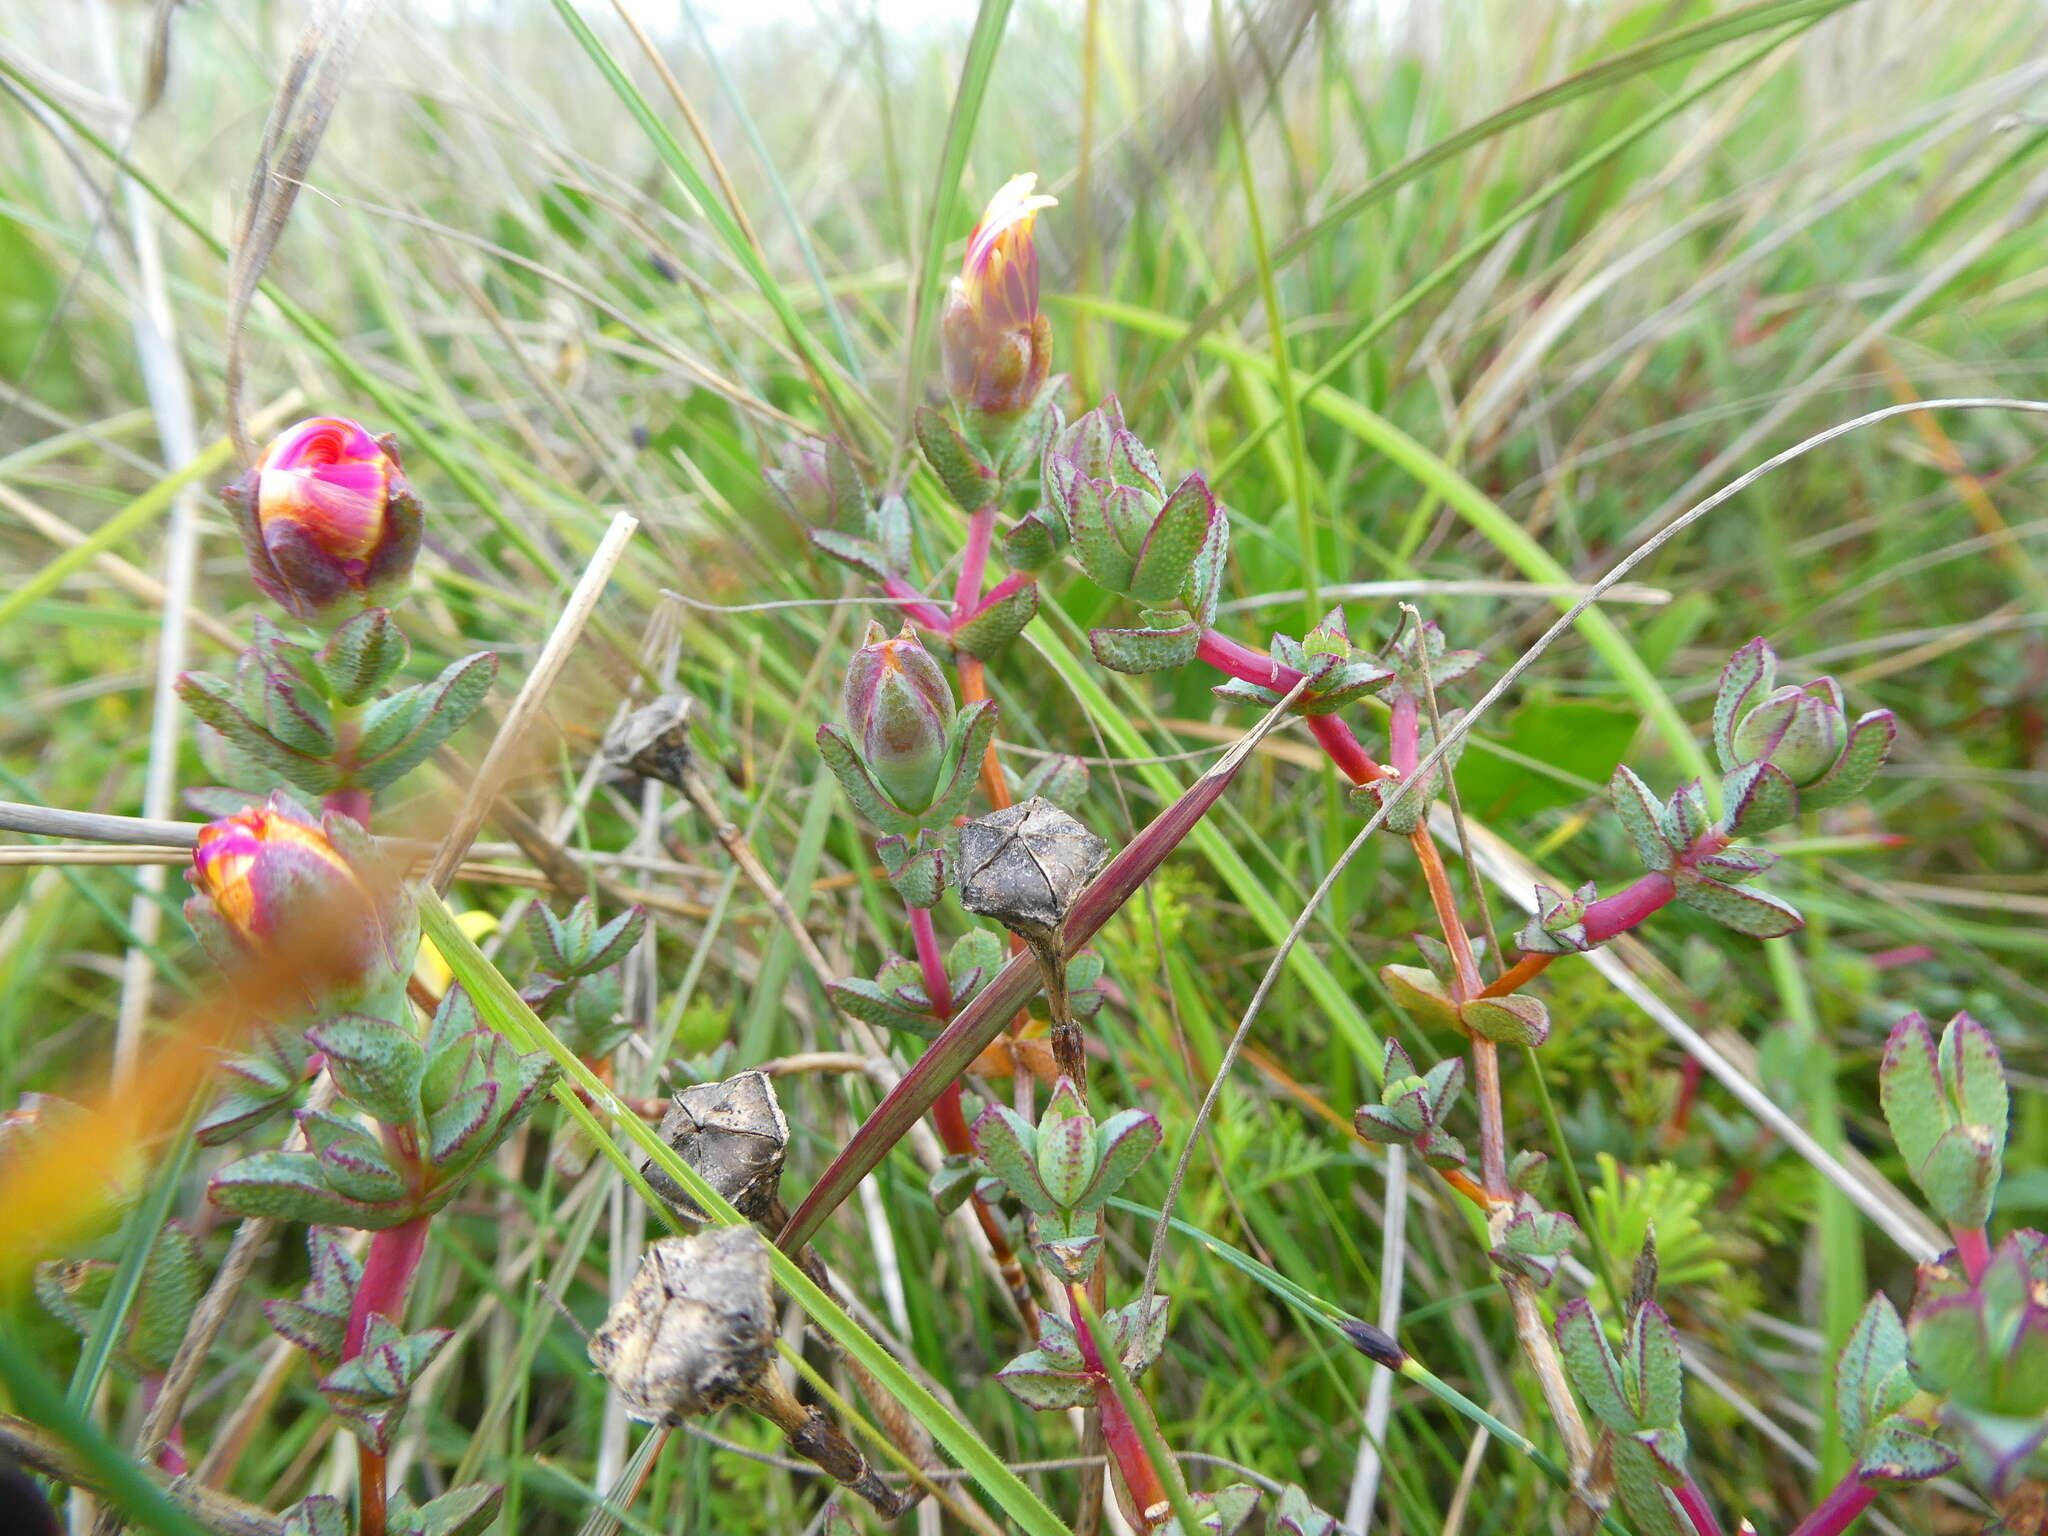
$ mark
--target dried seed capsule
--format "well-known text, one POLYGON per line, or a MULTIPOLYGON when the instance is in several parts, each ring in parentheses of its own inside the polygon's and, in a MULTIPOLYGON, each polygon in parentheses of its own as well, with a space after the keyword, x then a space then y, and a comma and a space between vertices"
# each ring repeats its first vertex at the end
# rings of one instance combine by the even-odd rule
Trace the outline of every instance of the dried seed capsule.
POLYGON ((861 1453, 818 1410, 800 1403, 773 1368, 777 1332, 767 1244, 748 1227, 716 1227, 688 1238, 664 1238, 649 1248, 631 1285, 589 1342, 588 1357, 620 1394, 630 1419, 670 1427, 734 1403, 767 1418, 785 1433, 791 1448, 866 1500, 885 1518, 893 1518, 912 1501, 883 1483, 861 1453))
POLYGON ((1044 799, 1036 797, 966 823, 959 830, 960 898, 965 909, 997 920, 1026 941, 1037 960, 1051 1018, 1051 1037, 1057 1068, 1085 1096, 1086 1068, 1081 1035, 1069 1004, 1064 947, 1060 931, 1072 902, 1107 859, 1108 846, 1074 818, 1044 799))
MULTIPOLYGON (((675 1094, 659 1128, 662 1138, 716 1190, 750 1220, 775 1221, 780 1210, 779 1184, 790 1131, 770 1079, 763 1072, 747 1071, 721 1082, 694 1085, 675 1094)), ((709 1219, 676 1181, 657 1164, 649 1160, 641 1168, 651 1187, 686 1221, 701 1223, 709 1219)))
POLYGON ((624 716, 607 732, 601 751, 605 759, 628 772, 681 788, 690 765, 688 722, 694 701, 682 694, 665 694, 624 716))
POLYGON ((1072 902, 1106 860, 1108 845, 1074 818, 1043 798, 1036 797, 965 823, 959 830, 961 904, 968 910, 994 919, 1026 939, 1044 939, 1059 929, 1072 902))
POLYGON ((749 1228, 716 1228, 688 1238, 664 1238, 649 1248, 629 1289, 589 1341, 589 1359, 621 1394, 629 1418, 670 1427, 749 1395, 775 1358, 776 1322, 768 1259, 762 1239, 749 1228))

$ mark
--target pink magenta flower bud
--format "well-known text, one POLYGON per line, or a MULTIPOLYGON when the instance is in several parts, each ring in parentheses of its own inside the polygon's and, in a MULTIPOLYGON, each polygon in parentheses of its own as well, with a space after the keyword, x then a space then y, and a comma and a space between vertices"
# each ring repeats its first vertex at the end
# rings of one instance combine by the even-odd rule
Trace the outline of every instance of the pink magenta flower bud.
POLYGON ((271 441, 243 479, 222 491, 223 500, 234 513, 257 586, 297 618, 311 622, 346 604, 353 609, 372 605, 408 578, 420 546, 422 517, 401 469, 393 435, 374 436, 358 423, 338 416, 304 419, 271 441))
POLYGON ((942 671, 908 626, 892 638, 877 624, 870 624, 866 642, 849 664, 842 697, 844 718, 873 779, 901 810, 911 814, 929 807, 937 791, 956 705, 942 671))
POLYGON ((307 904, 343 897, 367 905, 368 896, 355 870, 330 839, 324 828, 280 791, 266 803, 209 823, 199 830, 188 877, 198 894, 186 907, 195 927, 204 931, 208 916, 217 921, 240 946, 252 949, 281 931, 295 902, 307 904))
POLYGON ((1038 212, 1057 203, 1052 197, 1035 193, 1035 173, 1013 176, 992 198, 970 238, 961 274, 952 281, 940 321, 941 350, 948 390, 960 406, 998 416, 1013 415, 1031 403, 1045 383, 1051 362, 1051 329, 1039 308, 1039 266, 1032 229, 1038 212))

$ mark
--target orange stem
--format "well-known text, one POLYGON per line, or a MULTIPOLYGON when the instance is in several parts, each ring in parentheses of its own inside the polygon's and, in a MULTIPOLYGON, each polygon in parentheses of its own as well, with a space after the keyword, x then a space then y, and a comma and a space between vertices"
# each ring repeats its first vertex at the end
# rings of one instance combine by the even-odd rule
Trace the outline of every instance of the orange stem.
POLYGON ((1478 995, 1485 998, 1495 998, 1511 995, 1543 972, 1557 957, 1549 953, 1531 952, 1523 955, 1494 981, 1483 988, 1478 995))
MULTIPOLYGON (((1452 996, 1461 1002, 1478 997, 1484 991, 1475 957, 1456 906, 1442 860, 1429 829, 1421 826, 1410 837, 1456 970, 1452 996)), ((1508 1193, 1503 1106, 1497 1046, 1491 1041, 1473 1034, 1471 1041, 1475 1095, 1479 1107, 1481 1168, 1484 1190, 1490 1198, 1505 1199, 1508 1193)))

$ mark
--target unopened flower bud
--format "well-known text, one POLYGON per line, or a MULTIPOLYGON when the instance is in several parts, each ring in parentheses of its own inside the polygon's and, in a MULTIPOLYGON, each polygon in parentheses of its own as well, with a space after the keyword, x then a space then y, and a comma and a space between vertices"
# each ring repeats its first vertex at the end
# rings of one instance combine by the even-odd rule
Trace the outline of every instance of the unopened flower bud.
POLYGON ((953 695, 941 669, 907 626, 892 638, 877 624, 870 624, 866 642, 849 664, 842 697, 843 714, 860 755, 878 785, 904 813, 914 813, 930 806, 938 790, 954 711, 953 695))
POLYGON ((374 436, 359 423, 339 417, 316 417, 300 422, 272 441, 243 479, 221 491, 223 499, 235 516, 257 586, 300 620, 315 620, 342 606, 372 606, 408 578, 419 549, 423 518, 401 471, 393 435, 374 436))
POLYGON ((992 918, 1026 938, 1043 939, 1059 929, 1073 901, 1107 859, 1108 846, 1080 822, 1046 800, 1035 797, 968 822, 959 828, 961 904, 969 911, 992 918))
POLYGON ((717 1227, 688 1238, 663 1238, 649 1248, 631 1285, 589 1341, 588 1358, 619 1392, 629 1419, 671 1427, 747 1396, 770 1368, 777 1334, 770 1268, 763 1240, 749 1228, 717 1227))
POLYGON ((953 280, 940 319, 941 350, 948 391, 961 407, 997 416, 1013 416, 1033 401, 1048 377, 1051 354, 1051 325, 1039 311, 1039 268, 1033 233, 1036 214, 1057 200, 1035 192, 1036 174, 1026 173, 1014 177, 995 193, 971 236, 960 276, 953 280))
POLYGON ((275 791, 268 801, 207 824, 199 830, 188 878, 197 894, 184 904, 185 917, 209 954, 222 964, 261 950, 290 933, 327 939, 347 961, 346 974, 333 976, 305 998, 308 1006, 329 1011, 365 1006, 410 976, 418 944, 417 919, 411 904, 394 892, 374 892, 369 874, 375 847, 352 818, 335 812, 316 821, 283 791, 275 791))
POLYGON ((1781 687, 1747 713, 1735 727, 1732 745, 1739 762, 1768 760, 1799 788, 1817 782, 1836 764, 1846 739, 1847 723, 1832 679, 1823 679, 1803 687, 1781 687))
MULTIPOLYGON (((747 1071, 722 1082, 699 1084, 676 1093, 659 1127, 661 1137, 722 1196, 750 1220, 770 1221, 780 1208, 779 1185, 790 1131, 770 1079, 760 1071, 747 1071)), ((654 1191, 673 1206, 684 1220, 701 1223, 709 1219, 677 1181, 652 1160, 641 1169, 654 1191)))
POLYGON ((281 932, 293 907, 340 896, 368 900, 356 871, 329 838, 328 831, 282 792, 275 792, 264 806, 248 808, 200 828, 188 877, 198 893, 188 904, 188 914, 203 907, 243 947, 254 948, 281 932))

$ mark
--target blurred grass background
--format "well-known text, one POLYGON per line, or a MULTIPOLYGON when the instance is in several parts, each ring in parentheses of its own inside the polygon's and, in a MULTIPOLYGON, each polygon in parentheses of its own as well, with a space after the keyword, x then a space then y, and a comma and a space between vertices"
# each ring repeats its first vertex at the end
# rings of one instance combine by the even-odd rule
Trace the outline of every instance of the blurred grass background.
MULTIPOLYGON (((986 194, 1030 167, 1062 201, 1038 226, 1059 356, 1084 404, 1112 389, 1170 469, 1216 470, 1235 519, 1227 633, 1300 632, 1308 589, 1395 580, 1495 673, 1553 614, 1544 596, 1432 584, 1590 578, 1699 497, 1809 431, 1898 399, 2048 393, 2047 15, 2033 2, 1697 3, 1019 3, 951 8, 669 6, 640 11, 675 91, 607 6, 584 14, 638 98, 621 97, 551 4, 384 5, 271 268, 248 322, 250 412, 287 397, 397 431, 431 522, 410 627, 419 671, 485 643, 519 676, 614 508, 644 524, 519 803, 577 857, 665 899, 654 958, 628 996, 646 1026, 618 1072, 636 1090, 729 1043, 728 1067, 839 1043, 821 993, 694 811, 584 782, 597 731, 640 670, 692 692, 721 795, 834 963, 866 972, 907 939, 860 830, 811 748, 864 608, 712 609, 849 591, 763 491, 758 469, 797 434, 840 429, 881 479, 906 476, 915 290, 933 293, 986 194), (1386 453, 1389 427, 1422 447, 1423 471, 1386 453)), ((2003 1220, 2039 1223, 2048 1204, 2045 1017, 2043 432, 2030 418, 1982 412, 1903 418, 1848 437, 1766 479, 1635 574, 1652 591, 1606 610, 1667 701, 1699 722, 1720 659, 1754 633, 1905 726, 1869 805, 1803 831, 1776 883, 1811 919, 1777 956, 1680 912, 1658 920, 1634 964, 1685 1017, 1755 1048, 1770 1092, 1888 1170, 1872 1069, 1896 1016, 1968 1007, 1996 1031, 2021 1088, 2003 1220)), ((139 6, 0 4, 0 797, 132 813, 144 804, 163 607, 92 561, 50 575, 59 547, 151 497, 104 551, 161 575, 168 516, 197 530, 194 599, 169 608, 197 666, 259 610, 227 523, 208 498, 151 495, 185 457, 176 401, 188 394, 201 445, 223 434, 224 257, 299 5, 139 6), (107 201, 119 149, 149 181, 107 201), (162 100, 136 115, 162 48, 162 100)), ((1911 1265, 1710 1083, 1692 1103, 1682 1054, 1582 964, 1547 981, 1559 1031, 1542 1057, 1569 1143, 1551 1147, 1520 1067, 1508 1077, 1511 1140, 1575 1159, 1622 1264, 1655 1219, 1672 1307, 1702 1365, 1688 1403, 1701 1482, 1724 1507, 1783 1529, 1840 1455, 1825 1427, 1828 1360, 1871 1285, 1905 1298, 1911 1265)), ((400 1461, 422 1489, 460 1472, 509 1482, 506 1530, 571 1530, 627 1445, 573 1334, 525 1280, 544 1275, 588 1324, 642 1245, 638 1218, 550 1118, 436 1234, 414 1313, 466 1332, 412 1412, 400 1461)), ((1378 1312, 1382 1157, 1343 1131, 1379 1034, 1442 1054, 1392 1014, 1375 976, 1429 920, 1403 852, 1373 847, 1342 876, 1256 1034, 1179 1208, 1182 1219, 1353 1314, 1378 1312)), ((1099 1098, 1154 1109, 1174 1153, 1269 951, 1357 824, 1331 777, 1283 739, 1100 945, 1114 985, 1099 1098)), ((1370 1370, 1255 1277, 1185 1238, 1168 1251, 1173 1340, 1151 1380, 1170 1443, 1346 1504, 1370 1370)), ((1607 658, 1576 637, 1551 651, 1460 770, 1464 807, 1562 877, 1626 880, 1632 865, 1597 788, 1624 755, 1663 792, 1688 771, 1607 658)), ((73 1081, 112 1046, 137 896, 169 905, 143 977, 170 999, 198 973, 174 907, 123 866, 0 866, 0 1104, 73 1081)), ((990 672, 1012 767, 1049 748, 1100 758, 1087 816, 1112 837, 1141 822, 1247 720, 1222 714, 1200 676, 1119 678, 1071 660, 1103 600, 1076 583, 990 672)), ((900 1152, 822 1249, 988 1440, 1019 1463, 1072 1455, 1066 1421, 1022 1412, 988 1377, 1019 1346, 1005 1305, 944 1231, 900 1152)), ((1544 1422, 1463 1213, 1422 1190, 1410 1219, 1403 1339, 1512 1424, 1544 1422)), ((1559 1505, 1535 1471, 1423 1399, 1396 1393, 1380 1512, 1400 1530, 1530 1530, 1559 1505)), ((635 1529, 799 1530, 816 1502, 807 1478, 678 1438, 635 1514, 635 1529)), ((302 1373, 288 1378, 229 1485, 271 1508, 326 1485, 331 1423, 302 1373)), ((858 1079, 791 1081, 799 1192, 873 1103, 858 1079)), ((190 1421, 199 1445, 249 1388, 266 1334, 252 1311, 231 1328, 190 1421)), ((517 849, 498 850, 503 879, 461 886, 464 905, 502 914, 534 884, 517 849)), ((953 515, 915 481, 928 572, 954 547, 953 515)), ((1150 1223, 1130 1217, 1112 1239, 1116 1288, 1135 1284, 1150 1223)), ((207 1153, 175 1168, 177 1207, 202 1224, 207 1153)), ((1347 598, 1353 636, 1390 634, 1393 597, 1347 598)), ((68 1337, 25 1302, 5 1321, 63 1359, 68 1337)), ((258 1275, 266 1294, 293 1290, 303 1257, 288 1243, 258 1275)), ((1955 1508, 1929 1493, 1893 1509, 1916 1530, 1955 1508)), ((765 1452, 766 1431, 731 1417, 713 1429, 765 1452)), ((1032 1474, 1070 1509, 1073 1472, 1032 1474)))

